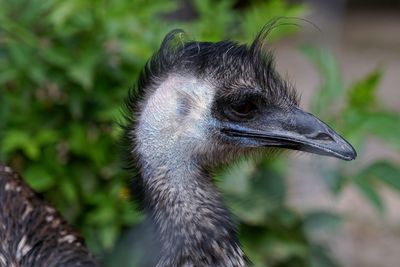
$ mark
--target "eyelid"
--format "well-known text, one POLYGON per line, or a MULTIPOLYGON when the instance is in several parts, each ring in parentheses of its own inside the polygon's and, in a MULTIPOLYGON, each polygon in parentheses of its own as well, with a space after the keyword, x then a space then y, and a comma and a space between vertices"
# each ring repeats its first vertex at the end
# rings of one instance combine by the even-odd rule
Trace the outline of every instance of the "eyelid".
MULTIPOLYGON (((260 102, 264 101, 264 96, 261 94, 254 92, 250 93, 248 92, 245 94, 235 94, 230 96, 229 98, 230 102, 235 103, 243 103, 247 101, 251 101, 256 104, 260 104, 260 102)), ((248 90, 250 90, 249 88, 248 90)))

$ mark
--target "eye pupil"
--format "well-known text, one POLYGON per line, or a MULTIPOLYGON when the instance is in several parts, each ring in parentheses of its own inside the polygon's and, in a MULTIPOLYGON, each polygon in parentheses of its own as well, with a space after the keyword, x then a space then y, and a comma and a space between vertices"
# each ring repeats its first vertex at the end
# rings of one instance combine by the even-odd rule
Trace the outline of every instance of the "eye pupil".
POLYGON ((250 102, 245 102, 245 103, 238 105, 236 105, 232 106, 233 111, 239 115, 247 115, 256 110, 256 107, 254 103, 250 102))
POLYGON ((221 103, 222 109, 221 111, 223 116, 228 119, 234 121, 247 121, 253 119, 257 114, 259 107, 261 107, 258 99, 250 98, 245 99, 229 99, 221 103))

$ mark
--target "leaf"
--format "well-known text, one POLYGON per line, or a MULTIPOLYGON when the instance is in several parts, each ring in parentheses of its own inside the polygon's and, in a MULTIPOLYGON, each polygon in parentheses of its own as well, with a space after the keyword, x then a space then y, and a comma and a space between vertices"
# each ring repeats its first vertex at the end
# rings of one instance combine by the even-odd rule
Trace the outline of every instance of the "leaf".
POLYGON ((258 162, 250 161, 245 161, 241 162, 232 168, 232 175, 225 179, 222 187, 228 195, 227 199, 231 207, 240 218, 242 220, 250 224, 259 224, 264 222, 268 219, 268 215, 283 206, 286 194, 286 187, 282 173, 279 170, 280 167, 276 160, 259 160, 258 162), (230 189, 228 192, 226 189, 230 189))
POLYGON ((216 41, 226 37, 229 26, 234 26, 234 12, 235 12, 232 8, 234 1, 230 0, 215 1, 205 0, 197 0, 193 2, 195 9, 198 14, 200 23, 195 23, 192 26, 197 34, 197 38, 201 40, 216 41))
POLYGON ((283 174, 279 169, 280 160, 263 160, 258 166, 251 179, 251 188, 252 186, 251 194, 258 197, 270 205, 280 205, 284 202, 286 195, 286 189, 285 180, 283 174))
POLYGON ((18 74, 16 70, 14 69, 5 69, 0 72, 0 85, 4 85, 6 83, 11 81, 16 78, 18 74))
POLYGON ((71 78, 85 89, 91 89, 93 85, 93 83, 94 73, 99 54, 95 54, 93 51, 89 53, 85 53, 79 60, 80 61, 75 62, 68 67, 68 73, 71 78))
POLYGON ((370 73, 364 78, 358 81, 353 85, 351 87, 348 91, 347 96, 349 104, 352 108, 368 108, 373 107, 376 103, 376 98, 375 93, 377 89, 383 73, 382 71, 378 69, 370 73))
POLYGON ((309 233, 316 231, 334 230, 338 227, 341 222, 341 218, 338 214, 328 211, 322 210, 318 210, 320 211, 314 211, 309 213, 305 215, 304 219, 304 223, 305 231, 309 233))
POLYGON ((346 136, 356 136, 356 141, 362 141, 367 137, 371 136, 375 136, 379 138, 384 142, 388 144, 394 145, 395 148, 400 149, 400 138, 398 138, 400 135, 400 115, 394 112, 386 111, 371 111, 356 109, 346 110, 342 117, 343 121, 343 130, 346 134, 346 136))
POLYGON ((400 149, 400 114, 393 112, 389 112, 384 111, 380 112, 371 112, 367 114, 364 122, 365 132, 373 134, 380 138, 383 142, 394 145, 398 149, 400 149))
POLYGON ((109 225, 103 226, 100 232, 99 233, 99 237, 103 245, 106 249, 111 249, 115 243, 116 240, 120 231, 118 227, 116 225, 110 224, 109 225))
POLYGON ((396 190, 400 191, 400 168, 394 164, 391 163, 386 161, 377 161, 367 167, 362 171, 363 175, 379 180, 383 182, 392 188, 396 189, 396 190))
POLYGON ((271 1, 257 2, 250 3, 250 7, 243 10, 241 21, 243 34, 245 37, 245 41, 252 40, 261 29, 267 24, 273 22, 277 17, 279 19, 276 24, 271 27, 270 32, 267 39, 269 42, 277 39, 281 37, 297 31, 299 27, 298 23, 302 23, 303 21, 296 19, 300 14, 304 14, 306 10, 306 5, 296 4, 289 4, 285 1, 275 0, 269 0, 271 1))
POLYGON ((86 155, 90 153, 87 149, 88 142, 87 137, 87 135, 84 127, 83 126, 76 123, 70 125, 70 132, 68 141, 70 148, 71 151, 80 155, 86 155))
POLYGON ((65 23, 67 19, 75 13, 78 5, 77 6, 77 1, 72 0, 70 1, 58 1, 58 2, 52 9, 52 11, 49 16, 49 20, 53 23, 56 28, 61 26, 65 23))
POLYGON ((22 150, 27 157, 33 160, 37 159, 38 158, 40 154, 40 150, 39 148, 31 136, 29 136, 27 132, 24 132, 16 130, 11 130, 6 133, 6 134, 2 142, 2 149, 3 149, 5 153, 10 153, 18 150, 22 150))
POLYGON ((72 60, 70 56, 65 52, 69 52, 59 47, 50 47, 49 49, 45 49, 40 51, 41 54, 47 64, 52 65, 63 68, 67 68, 71 63, 72 65, 72 60))
POLYGON ((218 176, 219 184, 223 189, 225 193, 244 196, 249 192, 249 182, 250 178, 253 174, 256 168, 254 161, 242 159, 238 162, 232 165, 228 168, 221 172, 218 176))
POLYGON ((35 137, 36 142, 41 145, 43 145, 54 144, 59 138, 58 134, 55 130, 49 129, 41 129, 41 130, 35 137))
POLYGON ((39 192, 43 192, 49 190, 55 183, 54 177, 50 175, 46 170, 45 166, 38 165, 35 165, 31 166, 26 170, 24 174, 24 178, 31 187, 35 190, 39 192))
POLYGON ((315 244, 311 246, 311 267, 337 267, 341 266, 329 255, 329 251, 326 247, 319 245, 315 245, 315 244))
POLYGON ((320 48, 316 48, 311 46, 303 46, 301 50, 314 64, 316 69, 319 73, 321 77, 321 84, 319 89, 312 99, 312 111, 323 116, 328 117, 332 113, 332 109, 334 106, 335 101, 342 97, 345 91, 345 88, 341 77, 340 72, 335 59, 333 55, 328 51, 320 48))
POLYGON ((296 212, 285 207, 279 207, 274 213, 274 215, 281 225, 287 229, 294 228, 296 228, 299 224, 299 216, 296 212))
POLYGON ((337 195, 346 184, 348 180, 348 177, 342 173, 340 169, 334 168, 320 168, 318 167, 317 171, 319 171, 321 176, 323 180, 328 186, 331 192, 337 195))
POLYGON ((78 200, 78 195, 77 188, 69 178, 63 178, 60 184, 60 190, 69 203, 76 203, 78 200))
POLYGON ((357 187, 361 192, 375 207, 380 213, 384 213, 384 206, 380 197, 378 193, 375 188, 377 188, 376 187, 368 177, 362 173, 358 175, 357 175, 355 179, 353 179, 353 180, 357 186, 357 187))

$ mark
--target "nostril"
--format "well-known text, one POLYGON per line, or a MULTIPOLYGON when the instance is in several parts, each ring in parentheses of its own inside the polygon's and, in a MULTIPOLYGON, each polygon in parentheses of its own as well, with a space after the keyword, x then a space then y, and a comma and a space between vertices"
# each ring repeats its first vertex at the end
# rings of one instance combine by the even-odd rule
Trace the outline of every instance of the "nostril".
POLYGON ((323 141, 334 141, 334 139, 328 134, 323 132, 319 132, 313 139, 315 139, 323 141))

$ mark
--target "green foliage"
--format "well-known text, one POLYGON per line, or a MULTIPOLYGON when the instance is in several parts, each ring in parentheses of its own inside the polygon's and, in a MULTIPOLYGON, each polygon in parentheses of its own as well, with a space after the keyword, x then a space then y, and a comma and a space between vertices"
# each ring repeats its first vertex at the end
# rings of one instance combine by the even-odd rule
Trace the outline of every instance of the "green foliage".
POLYGON ((54 204, 71 223, 79 227, 84 234, 89 246, 97 253, 112 249, 122 230, 141 221, 141 217, 128 201, 125 174, 121 171, 118 144, 120 130, 116 123, 121 120, 121 106, 128 89, 133 84, 145 62, 158 47, 164 35, 173 28, 181 27, 200 40, 219 40, 225 38, 249 39, 271 16, 297 15, 301 10, 300 6, 293 7, 276 0, 263 4, 255 1, 241 13, 234 9, 232 0, 214 1, 194 1, 193 5, 197 15, 189 21, 181 22, 164 18, 179 6, 178 1, 161 1, 125 0, 105 1, 73 0, 18 0, 12 1, 0 0, 0 158, 21 172, 29 184, 54 204), (258 22, 253 24, 250 17, 259 4, 257 11, 270 15, 258 18, 258 22), (247 22, 241 22, 243 16, 247 22))
POLYGON ((322 245, 310 242, 309 237, 316 232, 332 230, 337 228, 341 220, 336 214, 322 210, 313 211, 306 214, 301 214, 288 206, 286 202, 286 163, 283 159, 271 158, 253 160, 242 160, 219 174, 218 180, 231 209, 237 218, 240 226, 240 238, 246 253, 250 258, 255 266, 309 266, 322 267, 337 266, 335 262, 329 255, 322 245))
POLYGON ((340 101, 345 91, 345 87, 342 80, 337 64, 333 55, 327 51, 323 49, 314 49, 311 47, 306 46, 302 48, 303 52, 310 60, 314 64, 320 75, 322 79, 320 87, 316 96, 314 96, 312 103, 312 110, 321 116, 327 117, 334 112, 334 107, 333 103, 340 101))
POLYGON ((352 87, 348 94, 348 99, 349 105, 354 108, 361 109, 366 109, 370 106, 374 106, 376 100, 375 93, 382 76, 382 72, 378 70, 369 74, 366 78, 355 83, 352 87))
MULTIPOLYGON (((83 232, 91 249, 97 253, 111 251, 123 230, 141 222, 142 218, 127 199, 126 174, 121 171, 118 144, 120 129, 116 124, 121 118, 121 106, 128 89, 133 84, 145 62, 157 48, 165 34, 173 28, 182 28, 200 40, 213 41, 228 38, 249 42, 258 30, 270 19, 283 16, 292 17, 304 12, 305 6, 289 5, 284 0, 250 1, 249 6, 237 10, 233 0, 213 1, 193 0, 196 16, 186 22, 168 19, 170 13, 180 6, 178 1, 116 0, 112 1, 68 0, 0 0, 0 158, 21 172, 29 184, 57 207, 68 220, 83 232)), ((340 221, 336 215, 323 211, 300 214, 286 205, 285 164, 284 160, 257 160, 239 163, 226 172, 220 172, 220 186, 240 225, 240 237, 245 249, 256 266, 306 266, 321 267, 336 266, 324 247, 309 240, 309 232, 318 229, 330 229, 340 221)), ((313 109, 330 121, 361 150, 366 137, 373 135, 399 148, 398 115, 381 108, 374 94, 382 74, 378 70, 346 91, 334 59, 328 52, 307 48, 306 52, 320 71, 323 84, 313 103, 313 109), (339 99, 347 103, 338 114, 334 108, 339 99)), ((338 192, 348 182, 355 184, 379 207, 384 207, 376 190, 376 183, 383 183, 399 190, 398 169, 394 164, 381 161, 349 174, 343 166, 325 173, 332 189, 338 192)), ((271 34, 270 39, 278 38, 295 30, 293 18, 281 21, 271 34)))
POLYGON ((268 20, 270 25, 274 23, 273 29, 270 34, 270 38, 278 38, 291 33, 295 32, 302 23, 296 19, 298 15, 305 13, 306 7, 303 5, 289 5, 286 1, 276 0, 272 0, 270 1, 254 1, 247 10, 247 11, 241 14, 240 13, 242 25, 243 23, 242 35, 245 41, 251 40, 266 23, 268 20), (283 17, 286 19, 277 21, 277 19, 281 18, 283 17))
POLYGON ((237 217, 240 223, 240 238, 246 252, 253 262, 255 266, 308 266, 309 256, 310 251, 308 247, 303 225, 302 217, 285 205, 286 195, 286 191, 285 180, 283 174, 284 167, 281 161, 264 159, 266 160, 248 161, 241 161, 221 174, 220 178, 221 182, 220 186, 223 190, 233 212, 237 217))
MULTIPOLYGON (((365 77, 346 88, 340 77, 338 68, 333 56, 326 51, 309 47, 303 47, 303 51, 314 63, 322 78, 322 86, 314 97, 314 111, 328 121, 355 146, 361 157, 367 138, 376 138, 391 148, 398 151, 400 147, 400 124, 400 114, 385 108, 379 101, 376 94, 383 73, 381 69, 374 70, 365 77), (339 102, 344 103, 339 109, 339 102)), ((332 191, 336 193, 340 192, 344 185, 350 183, 358 188, 361 192, 379 212, 384 212, 384 205, 379 194, 379 187, 384 184, 399 191, 400 175, 400 168, 393 162, 378 159, 366 166, 349 169, 348 163, 340 163, 334 168, 320 170, 322 175, 326 180, 332 191)))

